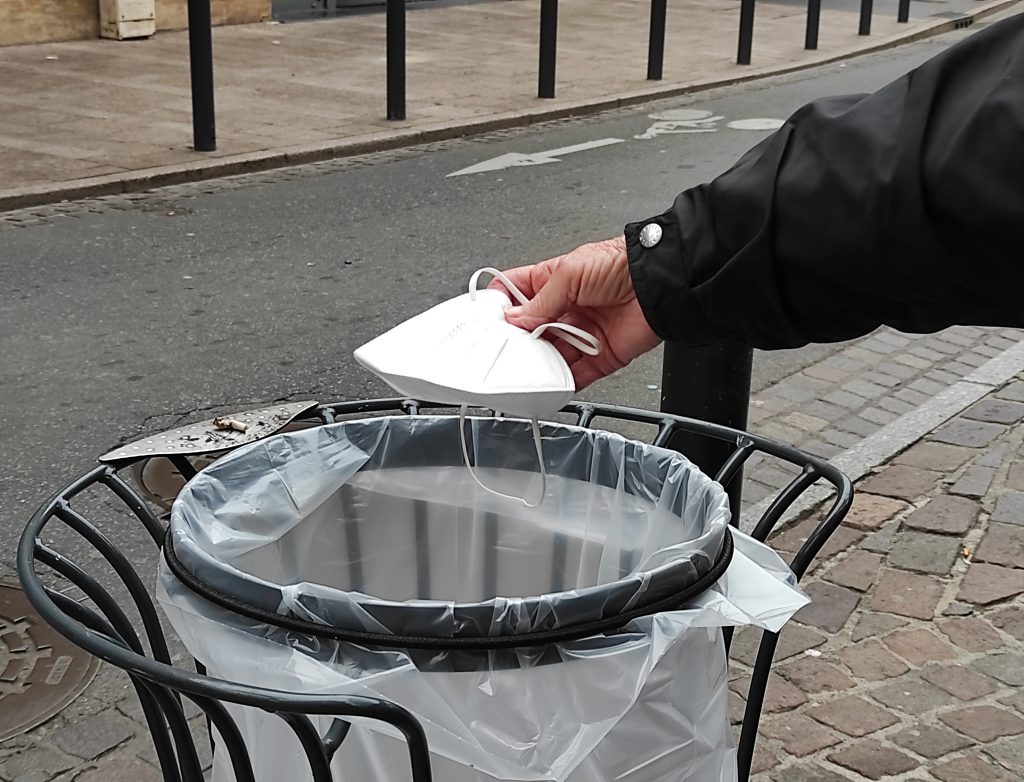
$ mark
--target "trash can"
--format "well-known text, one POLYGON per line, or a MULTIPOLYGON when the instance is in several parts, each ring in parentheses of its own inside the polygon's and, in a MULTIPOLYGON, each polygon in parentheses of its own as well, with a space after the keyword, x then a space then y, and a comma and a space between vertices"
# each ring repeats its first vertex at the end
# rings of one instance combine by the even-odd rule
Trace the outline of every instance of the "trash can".
MULTIPOLYGON (((677 453, 599 430, 543 423, 541 471, 529 423, 512 419, 405 415, 354 420, 268 438, 221 458, 189 482, 173 505, 157 593, 181 641, 211 676, 293 692, 382 696, 409 709, 425 727, 435 778, 455 782, 726 781, 736 778, 735 750, 727 713, 727 663, 721 627, 749 623, 775 631, 807 601, 787 567, 770 549, 730 528, 726 492, 677 453), (540 496, 534 507, 508 498, 540 496)), ((353 722, 331 764, 337 779, 406 780, 407 750, 399 735, 381 724, 353 722)), ((309 779, 308 766, 296 737, 278 718, 256 709, 233 707, 260 782, 309 779)), ((213 779, 224 782, 233 778, 225 753, 216 754, 213 779)), ((314 724, 322 736, 333 726, 326 717, 314 724)))

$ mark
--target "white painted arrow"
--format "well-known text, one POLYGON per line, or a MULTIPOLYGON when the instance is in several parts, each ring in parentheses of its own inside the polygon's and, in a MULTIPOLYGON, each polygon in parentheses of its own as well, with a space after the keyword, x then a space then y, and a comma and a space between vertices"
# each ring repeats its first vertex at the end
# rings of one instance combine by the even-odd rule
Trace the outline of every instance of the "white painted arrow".
POLYGON ((508 153, 449 174, 448 177, 497 171, 513 167, 540 165, 550 163, 559 162, 561 157, 569 154, 624 142, 621 138, 606 138, 546 151, 531 154, 517 153, 508 153))

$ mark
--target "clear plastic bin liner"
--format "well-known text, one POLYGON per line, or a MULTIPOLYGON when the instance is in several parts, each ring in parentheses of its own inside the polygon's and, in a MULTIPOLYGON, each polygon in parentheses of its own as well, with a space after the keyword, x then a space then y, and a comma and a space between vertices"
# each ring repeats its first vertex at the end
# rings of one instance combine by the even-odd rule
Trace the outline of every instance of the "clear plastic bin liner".
MULTIPOLYGON (((544 425, 544 456, 549 473, 545 502, 531 509, 479 489, 462 463, 457 417, 402 417, 348 422, 267 439, 219 460, 189 483, 173 507, 171 527, 176 556, 193 575, 230 596, 256 606, 338 627, 399 634, 506 635, 598 619, 664 592, 669 595, 708 571, 720 551, 729 515, 723 489, 674 452, 575 426, 544 425)), ((215 677, 292 692, 361 694, 388 698, 411 710, 425 727, 436 778, 452 782, 518 781, 571 782, 680 780, 718 782, 735 779, 735 754, 727 714, 727 671, 720 627, 751 623, 775 631, 807 601, 785 564, 766 547, 734 531, 735 553, 724 578, 681 610, 636 619, 618 633, 551 645, 486 652, 410 651, 368 648, 280 629, 217 607, 186 588, 163 565, 157 593, 183 644, 215 677)), ((504 419, 471 419, 473 456, 484 482, 512 495, 540 489, 529 425, 504 419)), ((407 748, 397 732, 382 723, 358 720, 333 761, 339 779, 408 780, 407 748)), ((298 742, 278 717, 235 707, 259 782, 311 779, 298 742)), ((233 779, 225 753, 217 754, 214 781, 233 779)), ((331 718, 317 718, 323 734, 331 718)))

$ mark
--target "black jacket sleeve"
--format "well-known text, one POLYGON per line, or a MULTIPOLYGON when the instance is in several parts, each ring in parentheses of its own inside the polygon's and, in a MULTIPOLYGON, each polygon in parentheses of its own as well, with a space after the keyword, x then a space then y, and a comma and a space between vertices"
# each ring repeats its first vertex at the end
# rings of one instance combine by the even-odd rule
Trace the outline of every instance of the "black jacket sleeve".
POLYGON ((955 324, 1024 326, 1024 17, 1023 13, 978 32, 875 94, 818 100, 797 111, 782 128, 745 155, 733 168, 710 183, 681 193, 666 213, 625 227, 631 275, 641 306, 652 328, 664 339, 694 346, 734 338, 764 350, 843 340, 866 334, 883 323, 907 332, 930 332, 955 324), (638 233, 650 221, 662 225, 664 238, 652 248, 642 247, 638 233))

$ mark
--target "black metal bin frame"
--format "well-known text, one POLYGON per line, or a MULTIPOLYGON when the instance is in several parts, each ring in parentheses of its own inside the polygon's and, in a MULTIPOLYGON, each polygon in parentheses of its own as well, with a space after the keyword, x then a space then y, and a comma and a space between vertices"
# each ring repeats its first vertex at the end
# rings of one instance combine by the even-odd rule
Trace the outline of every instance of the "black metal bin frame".
MULTIPOLYGON (((158 549, 164 542, 167 517, 158 515, 119 473, 146 455, 110 464, 101 464, 55 493, 30 519, 19 544, 16 567, 27 598, 42 618, 73 643, 127 673, 139 698, 165 782, 204 782, 195 739, 184 714, 183 697, 192 701, 205 713, 212 740, 212 727, 219 733, 215 751, 227 752, 238 782, 255 782, 251 761, 242 736, 224 703, 256 707, 280 717, 296 735, 306 755, 314 782, 334 782, 329 764, 349 729, 344 717, 363 717, 391 723, 407 740, 413 782, 432 781, 426 736, 413 714, 396 703, 368 697, 303 695, 244 685, 207 676, 199 664, 195 672, 173 664, 161 623, 149 590, 131 562, 102 531, 71 505, 74 498, 89 488, 104 486, 139 522, 158 549), (109 590, 80 564, 44 541, 44 529, 54 520, 70 529, 95 551, 111 569, 130 598, 141 622, 141 634, 109 590), (85 596, 79 601, 46 584, 36 566, 41 564, 75 586, 85 596), (308 715, 334 716, 330 729, 321 737, 308 715)), ((591 428, 597 419, 637 422, 658 427, 651 444, 664 447, 680 431, 730 443, 735 448, 715 478, 725 486, 738 479, 743 465, 757 451, 800 467, 800 474, 774 498, 750 534, 763 543, 796 501, 819 480, 836 489, 832 503, 792 560, 791 567, 798 580, 844 518, 853 500, 852 482, 829 462, 758 435, 673 415, 611 405, 572 403, 562 411, 576 416, 576 425, 591 428)), ((748 780, 760 714, 779 634, 764 632, 757 653, 746 702, 738 749, 739 781, 748 780)), ((437 407, 399 398, 319 404, 294 420, 314 427, 353 417, 392 412, 414 414, 437 407)), ((187 481, 196 471, 185 457, 168 456, 187 481)), ((725 631, 727 650, 732 633, 725 631)))

